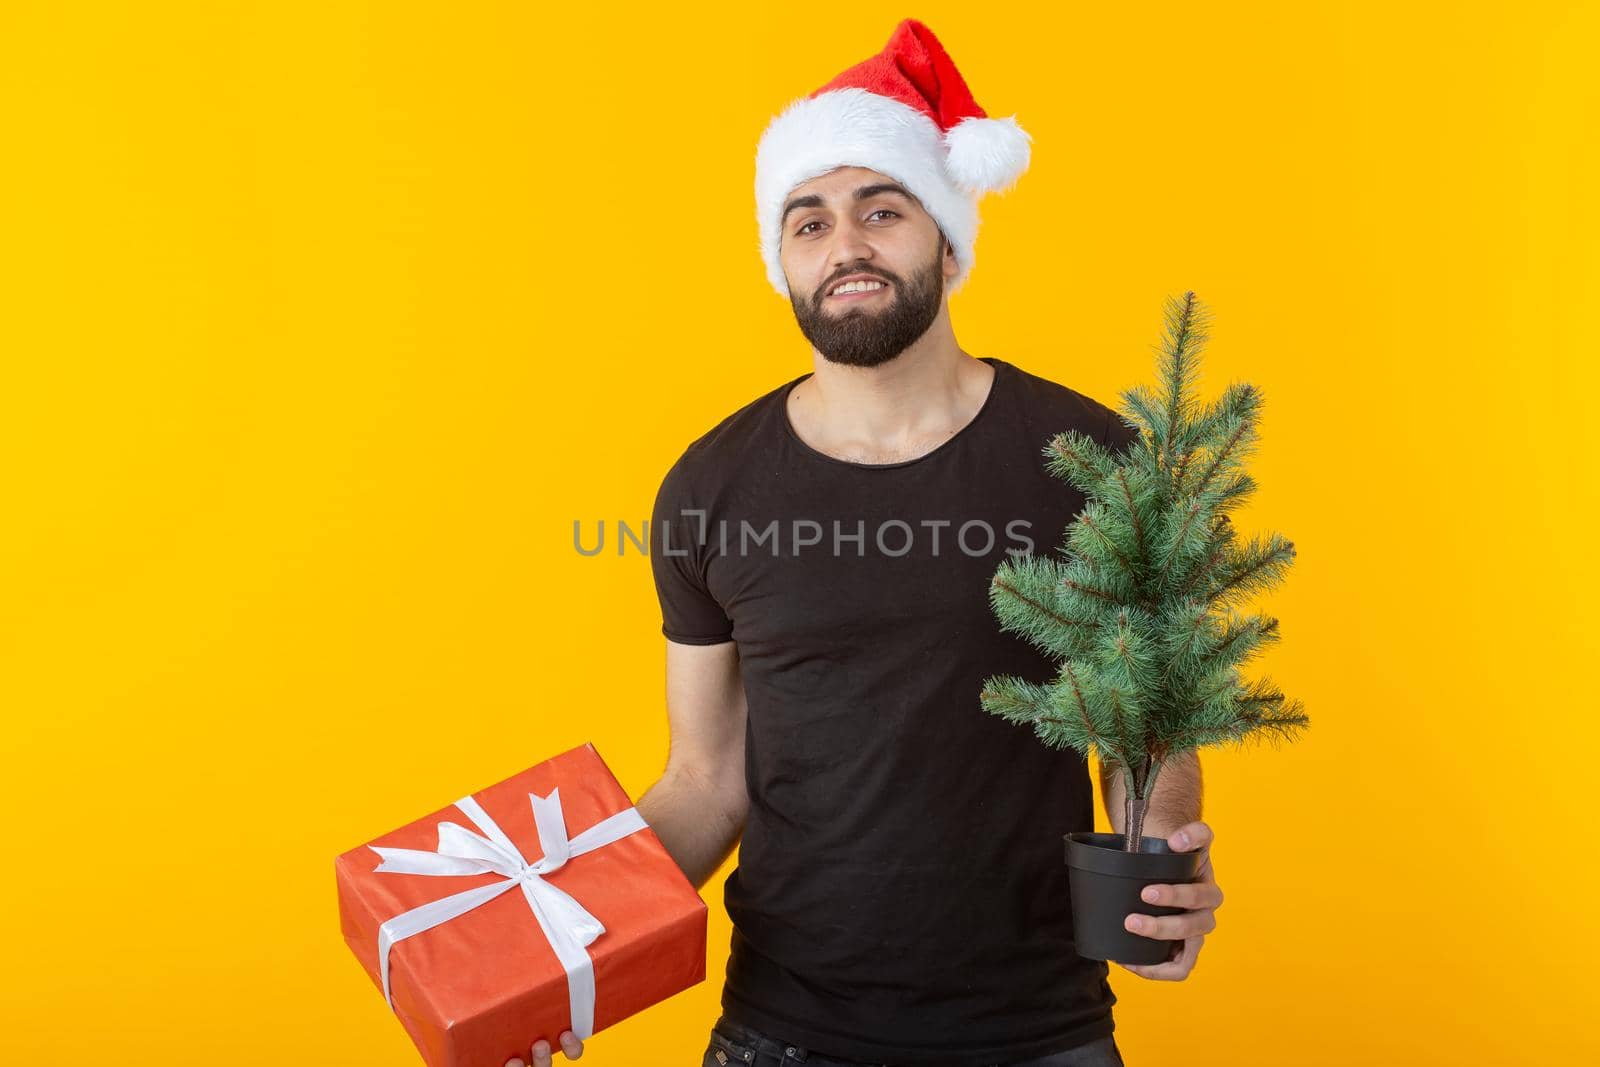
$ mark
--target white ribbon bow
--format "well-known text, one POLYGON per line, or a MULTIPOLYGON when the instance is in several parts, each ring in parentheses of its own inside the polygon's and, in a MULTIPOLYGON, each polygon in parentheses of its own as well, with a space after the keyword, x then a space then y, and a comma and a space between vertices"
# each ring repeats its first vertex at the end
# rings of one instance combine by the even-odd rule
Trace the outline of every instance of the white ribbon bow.
POLYGON ((473 888, 406 911, 381 924, 378 940, 381 980, 386 1001, 393 1010, 389 976, 389 954, 394 943, 437 926, 481 905, 518 885, 567 975, 573 1032, 581 1039, 592 1037, 595 996, 594 967, 586 949, 606 928, 569 894, 540 877, 562 867, 567 861, 647 827, 636 808, 629 806, 569 840, 556 787, 547 798, 530 794, 543 856, 530 866, 512 842, 470 794, 455 803, 483 832, 484 837, 448 820, 439 824, 439 844, 436 852, 368 845, 383 858, 374 872, 466 876, 494 872, 505 876, 505 881, 473 888))

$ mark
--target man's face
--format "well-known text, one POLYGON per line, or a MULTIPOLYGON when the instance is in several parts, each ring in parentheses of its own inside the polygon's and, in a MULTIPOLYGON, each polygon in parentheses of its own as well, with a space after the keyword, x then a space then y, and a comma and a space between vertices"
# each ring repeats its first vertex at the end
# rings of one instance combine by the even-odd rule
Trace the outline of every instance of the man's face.
POLYGON ((941 311, 946 280, 957 274, 957 262, 933 219, 901 184, 878 172, 858 167, 842 167, 797 186, 786 199, 779 258, 789 284, 791 302, 800 330, 821 355, 835 363, 871 367, 893 359, 924 334, 941 311), (865 281, 869 291, 835 294, 836 289, 850 278, 865 281))

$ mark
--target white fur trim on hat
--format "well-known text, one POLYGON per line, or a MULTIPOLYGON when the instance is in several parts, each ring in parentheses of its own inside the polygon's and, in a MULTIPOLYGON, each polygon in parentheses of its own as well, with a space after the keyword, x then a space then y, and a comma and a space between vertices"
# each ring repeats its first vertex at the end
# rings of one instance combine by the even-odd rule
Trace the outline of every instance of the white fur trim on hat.
POLYGON ((973 116, 960 121, 945 133, 945 143, 948 149, 947 168, 953 180, 959 185, 977 194, 1007 191, 1029 166, 1031 137, 1018 124, 1014 116, 1003 118, 980 118, 973 116))
POLYGON ((780 261, 781 238, 780 217, 789 194, 802 183, 843 166, 857 166, 877 171, 898 181, 915 196, 949 240, 958 264, 958 274, 948 282, 947 292, 953 292, 962 284, 974 263, 974 248, 979 220, 977 197, 954 182, 947 168, 947 148, 938 125, 926 115, 894 99, 859 88, 844 88, 794 101, 767 126, 757 150, 755 187, 761 251, 771 285, 784 297, 791 295, 780 261))

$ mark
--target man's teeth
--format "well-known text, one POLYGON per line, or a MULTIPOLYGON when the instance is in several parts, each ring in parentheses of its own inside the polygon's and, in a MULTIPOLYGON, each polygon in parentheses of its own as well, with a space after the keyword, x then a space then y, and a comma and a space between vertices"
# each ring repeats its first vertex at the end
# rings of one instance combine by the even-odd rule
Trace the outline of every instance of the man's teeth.
POLYGON ((883 288, 885 283, 862 281, 853 281, 837 287, 830 295, 838 295, 848 293, 870 291, 883 288))

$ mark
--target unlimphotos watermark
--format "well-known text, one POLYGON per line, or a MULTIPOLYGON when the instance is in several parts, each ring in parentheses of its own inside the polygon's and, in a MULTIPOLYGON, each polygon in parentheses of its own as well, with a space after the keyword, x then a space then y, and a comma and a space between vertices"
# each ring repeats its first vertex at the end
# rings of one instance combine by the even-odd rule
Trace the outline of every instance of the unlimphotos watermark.
MULTIPOLYGON (((900 518, 882 520, 869 532, 866 519, 856 519, 852 528, 845 520, 833 519, 826 523, 812 519, 769 520, 764 523, 724 519, 709 522, 706 509, 682 509, 682 530, 675 521, 658 525, 659 542, 653 547, 664 556, 681 557, 690 555, 694 546, 704 548, 714 545, 723 556, 767 555, 774 558, 824 552, 841 557, 852 544, 857 556, 866 556, 869 542, 882 556, 901 557, 922 546, 934 557, 951 550, 973 557, 989 556, 1000 540, 994 525, 987 520, 922 519, 914 523, 900 518)), ((628 543, 645 556, 651 552, 650 521, 645 521, 637 530, 621 519, 615 522, 616 555, 626 555, 628 543)), ((591 544, 586 544, 581 520, 573 520, 573 545, 579 554, 592 557, 606 551, 606 520, 599 520, 591 544)), ((1033 525, 1028 519, 1012 519, 1004 524, 1005 538, 1016 545, 1004 550, 1015 555, 1032 554, 1034 541, 1025 531, 1033 525)))

